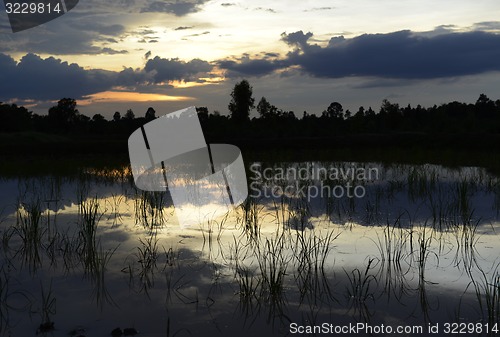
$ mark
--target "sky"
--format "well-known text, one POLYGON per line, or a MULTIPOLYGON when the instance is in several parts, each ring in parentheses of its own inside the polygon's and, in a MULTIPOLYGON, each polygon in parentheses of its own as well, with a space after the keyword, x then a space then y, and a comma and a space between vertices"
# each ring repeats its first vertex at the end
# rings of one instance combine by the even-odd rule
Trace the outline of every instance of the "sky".
POLYGON ((263 95, 271 104, 300 116, 304 112, 319 114, 334 100, 354 112, 361 106, 378 111, 384 98, 404 106, 409 104, 427 106, 455 101, 474 103, 482 92, 494 100, 500 97, 500 2, 496 0, 378 0, 301 0, 250 1, 212 0, 117 0, 113 1, 81 0, 74 9, 54 20, 22 32, 12 33, 6 11, 0 3, 0 102, 21 104, 38 114, 44 114, 63 97, 76 98, 80 112, 88 116, 99 113, 110 119, 116 110, 123 114, 130 108, 139 117, 151 106, 161 115, 189 106, 206 106, 212 112, 227 113, 231 90, 237 82, 246 79, 251 83, 257 103, 263 95))

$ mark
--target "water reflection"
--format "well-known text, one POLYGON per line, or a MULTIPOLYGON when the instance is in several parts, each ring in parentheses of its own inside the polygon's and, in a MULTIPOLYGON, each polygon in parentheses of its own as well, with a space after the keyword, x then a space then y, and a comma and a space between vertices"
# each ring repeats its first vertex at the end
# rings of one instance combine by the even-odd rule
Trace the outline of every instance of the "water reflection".
POLYGON ((150 336, 215 335, 285 335, 290 333, 290 324, 307 325, 365 323, 376 325, 419 325, 425 328, 430 324, 447 322, 488 323, 491 328, 500 322, 498 220, 500 205, 500 185, 498 179, 480 168, 449 169, 432 165, 413 166, 361 163, 257 163, 249 176, 251 196, 234 212, 187 229, 180 228, 168 192, 146 192, 135 189, 128 170, 88 171, 78 176, 30 178, 1 181, 0 197, 1 203, 0 334, 66 336, 71 330, 89 336, 107 336, 118 327, 150 336), (334 194, 336 186, 363 186, 363 198, 334 194), (377 171, 370 179, 344 172, 361 169, 377 171), (296 172, 303 168, 303 176, 264 174, 269 167, 273 171, 296 172), (322 168, 345 173, 327 177, 322 168))

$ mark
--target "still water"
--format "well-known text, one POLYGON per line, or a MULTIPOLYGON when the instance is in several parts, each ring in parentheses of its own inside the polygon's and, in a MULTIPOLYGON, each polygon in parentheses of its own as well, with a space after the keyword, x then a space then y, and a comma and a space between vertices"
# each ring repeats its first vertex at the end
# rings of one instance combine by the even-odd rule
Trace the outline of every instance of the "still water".
POLYGON ((246 202, 224 216, 189 227, 180 226, 167 193, 142 191, 135 188, 128 167, 103 170, 87 168, 72 176, 55 176, 8 178, 0 179, 0 336, 108 336, 112 335, 165 336, 278 336, 327 332, 337 335, 429 335, 429 329, 439 329, 439 335, 455 326, 475 335, 495 335, 500 327, 500 235, 500 179, 483 168, 473 167, 450 168, 434 165, 414 165, 338 162, 267 163, 255 162, 247 166, 249 197, 246 202))

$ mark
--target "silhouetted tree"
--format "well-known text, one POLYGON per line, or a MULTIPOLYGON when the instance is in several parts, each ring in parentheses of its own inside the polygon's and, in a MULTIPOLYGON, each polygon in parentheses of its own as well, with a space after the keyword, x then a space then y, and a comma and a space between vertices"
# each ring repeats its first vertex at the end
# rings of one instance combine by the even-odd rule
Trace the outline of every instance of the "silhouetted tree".
POLYGON ((270 104, 265 97, 262 97, 257 106, 257 110, 261 118, 269 118, 276 117, 278 114, 278 110, 275 106, 270 104))
POLYGON ((125 114, 124 118, 128 120, 133 120, 135 117, 135 115, 132 109, 128 109, 125 114))
POLYGON ((155 114, 155 110, 151 107, 149 107, 146 112, 145 114, 145 118, 147 122, 154 120, 156 118, 155 114))
POLYGON ((495 102, 490 99, 484 94, 480 94, 479 98, 477 100, 475 105, 476 111, 476 115, 480 118, 490 118, 494 116, 495 114, 495 102))
POLYGON ((15 104, 10 105, 6 104, 2 104, 0 101, 0 132, 8 132, 28 130, 32 128, 32 112, 27 110, 25 107, 19 107, 15 104))
POLYGON ((328 107, 323 113, 323 116, 330 118, 341 119, 343 119, 343 108, 341 104, 337 102, 332 102, 328 107))
POLYGON ((196 112, 197 110, 198 117, 201 123, 202 123, 208 120, 209 116, 209 112, 207 107, 196 107, 196 112))
POLYGON ((113 120, 116 122, 117 122, 121 119, 121 115, 120 112, 116 111, 113 116, 113 120))
POLYGON ((249 121, 249 116, 250 110, 254 108, 254 104, 255 100, 252 96, 254 91, 247 80, 243 80, 236 84, 233 89, 231 93, 231 101, 228 106, 229 110, 231 113, 231 119, 239 122, 244 121, 249 121))
POLYGON ((93 118, 92 116, 92 121, 96 122, 100 122, 105 121, 105 117, 103 115, 99 114, 94 114, 93 118))
POLYGON ((71 98, 64 98, 59 100, 57 105, 50 108, 48 112, 49 120, 50 118, 52 125, 56 127, 56 131, 67 131, 67 127, 76 122, 79 112, 76 108, 77 104, 76 100, 71 98))
POLYGON ((388 129, 392 131, 397 131, 399 128, 401 122, 402 116, 399 104, 395 103, 391 103, 388 99, 384 99, 381 106, 379 114, 381 121, 381 128, 388 129))

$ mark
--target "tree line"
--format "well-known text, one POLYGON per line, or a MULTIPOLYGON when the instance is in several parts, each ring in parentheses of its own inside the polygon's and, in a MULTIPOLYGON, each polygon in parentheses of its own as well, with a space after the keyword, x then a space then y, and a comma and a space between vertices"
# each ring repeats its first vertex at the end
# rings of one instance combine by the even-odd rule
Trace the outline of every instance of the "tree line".
MULTIPOLYGON (((420 105, 403 107, 384 98, 378 111, 361 106, 357 111, 344 110, 341 103, 334 101, 321 112, 311 113, 304 111, 299 114, 276 107, 264 96, 257 103, 253 95, 253 88, 247 80, 236 83, 230 94, 230 101, 228 105, 229 115, 223 115, 216 111, 210 112, 207 107, 197 107, 198 115, 208 141, 227 140, 322 138, 336 137, 344 135, 367 134, 421 133, 428 134, 500 134, 500 99, 492 100, 482 93, 474 104, 461 103, 457 101, 425 108, 420 105), (257 111, 258 117, 250 118, 253 108, 257 111)), ((127 137, 139 127, 156 118, 156 111, 151 106, 142 116, 138 116, 130 109, 123 114, 115 112, 111 120, 107 120, 103 115, 99 114, 89 117, 80 113, 77 108, 77 100, 70 98, 63 98, 54 106, 49 109, 47 115, 38 115, 21 106, 0 103, 0 133, 33 131, 46 133, 92 135, 127 137)))

